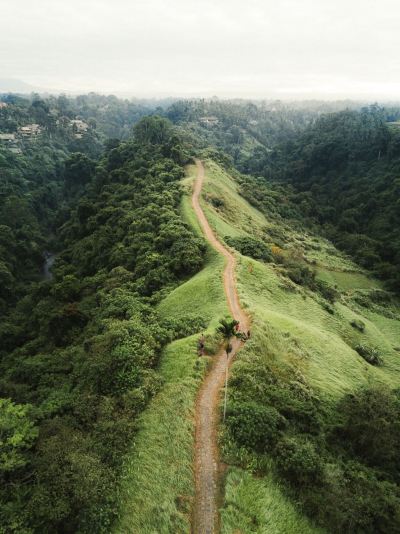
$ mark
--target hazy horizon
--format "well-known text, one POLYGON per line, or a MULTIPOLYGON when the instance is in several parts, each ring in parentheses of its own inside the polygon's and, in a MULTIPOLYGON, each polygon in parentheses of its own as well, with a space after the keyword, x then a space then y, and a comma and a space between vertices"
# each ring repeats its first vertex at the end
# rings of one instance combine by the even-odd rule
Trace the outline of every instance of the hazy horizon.
POLYGON ((400 42, 397 24, 400 19, 400 6, 395 0, 369 1, 354 0, 318 3, 313 0, 283 0, 278 4, 272 1, 248 0, 245 5, 237 0, 204 1, 200 4, 190 0, 157 0, 139 1, 117 0, 111 4, 105 0, 70 1, 66 3, 55 3, 50 0, 18 0, 4 8, 0 22, 0 78, 19 80, 50 92, 84 93, 89 91, 142 98, 188 98, 205 97, 296 100, 303 99, 334 100, 400 100, 400 65, 396 57, 400 42))

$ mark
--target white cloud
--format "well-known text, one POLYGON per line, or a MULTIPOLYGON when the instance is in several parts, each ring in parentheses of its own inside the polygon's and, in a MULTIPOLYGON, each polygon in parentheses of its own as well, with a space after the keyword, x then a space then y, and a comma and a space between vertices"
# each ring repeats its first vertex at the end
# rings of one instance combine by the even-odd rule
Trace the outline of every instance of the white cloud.
POLYGON ((124 91, 139 95, 165 95, 278 96, 367 96, 373 98, 400 98, 400 63, 397 58, 400 42, 400 4, 396 0, 179 0, 15 0, 3 6, 0 21, 0 77, 18 78, 35 85, 70 90, 124 91))

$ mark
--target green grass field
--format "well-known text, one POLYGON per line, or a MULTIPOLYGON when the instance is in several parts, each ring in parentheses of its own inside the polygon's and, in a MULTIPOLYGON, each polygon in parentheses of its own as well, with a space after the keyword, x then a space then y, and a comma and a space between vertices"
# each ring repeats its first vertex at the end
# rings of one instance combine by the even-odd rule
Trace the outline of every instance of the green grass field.
MULTIPOLYGON (((274 264, 267 264, 238 255, 237 283, 241 300, 254 319, 254 326, 262 328, 266 324, 273 326, 282 337, 286 345, 289 337, 302 353, 298 363, 312 385, 325 395, 337 396, 372 379, 383 380, 394 386, 400 382, 400 353, 394 349, 400 345, 400 321, 354 307, 348 306, 345 297, 335 304, 335 312, 332 316, 311 293, 301 288, 287 287, 279 270, 274 264), (360 342, 379 347, 385 363, 382 367, 371 367, 352 348, 360 342), (361 334, 349 324, 354 319, 361 319, 366 325, 365 332, 361 334)), ((259 236, 263 229, 277 223, 270 221, 237 194, 237 184, 212 161, 207 167, 206 195, 211 193, 224 199, 225 207, 216 210, 209 201, 204 204, 207 216, 220 237, 239 235, 259 236)), ((381 285, 365 273, 325 240, 308 234, 302 237, 302 243, 313 243, 318 249, 318 277, 334 284, 346 295, 358 289, 379 289, 381 285)), ((292 361, 291 352, 282 350, 282 357, 292 361)), ((294 232, 287 241, 298 239, 299 235, 294 232)))
MULTIPOLYGON (((189 533, 191 511, 194 495, 193 462, 194 440, 194 402, 208 362, 208 358, 198 359, 196 352, 198 334, 170 343, 163 353, 159 370, 164 382, 162 389, 150 403, 140 419, 138 433, 125 462, 123 481, 121 489, 121 516, 114 532, 119 533, 146 534, 189 533)), ((159 312, 163 318, 182 318, 186 315, 200 315, 209 323, 205 333, 212 338, 219 319, 228 313, 222 283, 223 259, 211 249, 208 249, 205 267, 202 271, 170 293, 159 305, 159 312)), ((184 182, 187 192, 182 201, 182 212, 186 221, 200 234, 200 229, 191 208, 190 195, 194 169, 192 166, 184 182)))
MULTIPOLYGON (((316 265, 317 278, 336 286, 341 296, 334 306, 334 314, 329 313, 317 295, 306 289, 287 282, 278 265, 263 263, 238 254, 237 281, 241 302, 253 318, 252 340, 238 356, 232 370, 245 358, 257 357, 259 350, 276 365, 289 364, 296 368, 320 397, 332 402, 342 397, 345 393, 375 381, 383 381, 396 388, 400 381, 400 339, 400 321, 380 311, 360 307, 351 299, 355 294, 381 288, 381 284, 372 278, 324 238, 285 228, 288 249, 301 247, 302 256, 316 265), (367 364, 353 348, 360 343, 379 348, 385 364, 377 368, 367 364), (354 318, 365 322, 365 331, 360 333, 349 324, 354 318)), ((272 477, 256 478, 248 471, 232 468, 226 479, 225 498, 222 514, 222 532, 227 533, 297 533, 316 531, 287 498, 272 477)), ((215 162, 208 162, 203 203, 203 207, 212 226, 221 239, 227 236, 249 236, 259 238, 270 228, 279 226, 279 222, 267 219, 238 195, 238 186, 215 162), (214 198, 223 199, 223 204, 216 208, 214 198)))

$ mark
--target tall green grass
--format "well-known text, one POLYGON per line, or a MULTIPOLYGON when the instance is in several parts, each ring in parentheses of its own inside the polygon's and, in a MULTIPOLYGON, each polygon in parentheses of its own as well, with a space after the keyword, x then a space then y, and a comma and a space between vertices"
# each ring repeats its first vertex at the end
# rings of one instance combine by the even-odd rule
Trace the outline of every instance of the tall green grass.
MULTIPOLYGON (((267 264, 238 255, 237 282, 241 301, 259 326, 271 324, 281 334, 283 344, 287 345, 289 339, 298 346, 298 350, 301 354, 295 363, 305 374, 311 385, 319 390, 322 395, 337 397, 372 380, 383 381, 394 387, 400 381, 400 357, 395 348, 400 345, 400 322, 376 313, 348 306, 345 299, 335 304, 333 316, 321 304, 321 300, 303 288, 289 287, 285 282, 279 268, 272 264, 267 264), (361 343, 378 347, 385 363, 382 367, 371 367, 355 351, 353 347, 361 343), (354 319, 361 319, 366 325, 365 332, 361 334, 353 329, 349 323, 354 319)), ((239 195, 237 185, 232 178, 215 163, 210 161, 206 168, 206 191, 224 199, 224 207, 215 209, 210 202, 205 203, 205 211, 220 239, 227 235, 249 235, 258 236, 277 221, 267 221, 265 217, 239 195)), ((284 227, 288 243, 301 242, 306 254, 317 255, 319 264, 318 277, 337 285, 338 289, 351 294, 352 290, 380 288, 380 284, 365 273, 324 239, 307 234, 301 235, 284 227)), ((288 360, 292 358, 288 351, 282 350, 282 358, 288 360)))
MULTIPOLYGON (((191 512, 194 496, 193 456, 194 452, 194 408, 196 395, 208 363, 208 358, 198 359, 196 351, 198 334, 176 341, 167 346, 162 356, 159 371, 164 383, 160 392, 156 395, 140 418, 136 438, 125 460, 123 477, 120 489, 120 517, 113 531, 119 534, 153 534, 188 533, 190 529, 191 512)), ((205 334, 213 335, 219 318, 228 314, 222 282, 223 258, 208 247, 204 270, 174 290, 160 303, 158 310, 162 318, 182 319, 188 314, 202 316, 208 325, 205 334)), ((182 201, 182 213, 187 223, 200 235, 201 231, 191 207, 190 194, 192 181, 195 169, 192 167, 184 184, 188 191, 182 201)))
POLYGON ((270 476, 262 478, 256 478, 244 470, 236 468, 230 468, 226 478, 225 487, 225 504, 221 512, 222 534, 313 534, 322 533, 323 531, 312 526, 309 521, 300 514, 290 500, 286 498, 278 484, 270 476))
MULTIPOLYGON (((332 404, 346 393, 380 380, 396 388, 400 381, 400 341, 400 324, 398 320, 352 304, 351 297, 355 290, 368 290, 380 288, 380 284, 342 254, 329 242, 319 237, 293 230, 283 225, 279 229, 284 232, 287 246, 299 248, 307 259, 317 263, 318 277, 336 286, 343 296, 333 306, 333 314, 328 311, 321 297, 305 288, 287 282, 279 265, 266 264, 238 254, 237 279, 240 300, 253 318, 252 339, 238 355, 232 369, 233 374, 242 359, 258 358, 259 351, 277 367, 288 364, 293 366, 318 395, 332 404), (384 366, 375 367, 366 363, 353 348, 361 343, 378 348, 384 361, 384 366), (350 323, 354 318, 365 322, 365 331, 361 333, 353 328, 350 323)), ((287 499, 271 476, 256 479, 250 472, 234 468, 230 470, 226 480, 224 503, 221 512, 222 533, 279 533, 316 532, 291 501, 287 499)), ((226 235, 261 237, 273 226, 279 227, 279 221, 267 219, 239 196, 237 185, 226 172, 212 162, 207 165, 205 192, 210 200, 203 200, 204 209, 212 226, 222 240, 226 235), (223 205, 216 208, 211 201, 214 196, 223 200, 223 205)), ((224 450, 226 462, 240 463, 229 448, 224 450)))

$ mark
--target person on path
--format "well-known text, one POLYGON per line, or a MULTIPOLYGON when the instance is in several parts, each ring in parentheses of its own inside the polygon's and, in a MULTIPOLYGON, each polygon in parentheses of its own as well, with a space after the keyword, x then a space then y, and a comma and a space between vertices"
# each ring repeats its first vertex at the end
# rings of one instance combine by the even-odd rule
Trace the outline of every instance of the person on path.
POLYGON ((203 333, 200 339, 199 338, 198 347, 198 354, 199 356, 203 356, 204 354, 205 341, 205 337, 203 333))

